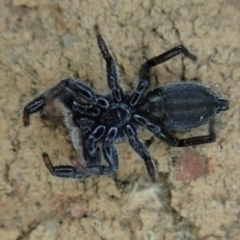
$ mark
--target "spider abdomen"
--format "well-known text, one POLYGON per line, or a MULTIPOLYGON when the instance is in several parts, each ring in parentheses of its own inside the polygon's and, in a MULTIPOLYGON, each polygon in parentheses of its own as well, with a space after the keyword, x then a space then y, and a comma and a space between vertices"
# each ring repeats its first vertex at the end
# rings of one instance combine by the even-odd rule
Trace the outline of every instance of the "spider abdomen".
POLYGON ((162 95, 164 112, 161 121, 163 126, 168 129, 177 131, 186 130, 198 127, 203 125, 210 120, 214 118, 217 113, 224 110, 228 108, 228 102, 222 102, 217 93, 211 89, 199 83, 195 82, 178 82, 180 83, 168 84, 163 86, 159 89, 162 95))

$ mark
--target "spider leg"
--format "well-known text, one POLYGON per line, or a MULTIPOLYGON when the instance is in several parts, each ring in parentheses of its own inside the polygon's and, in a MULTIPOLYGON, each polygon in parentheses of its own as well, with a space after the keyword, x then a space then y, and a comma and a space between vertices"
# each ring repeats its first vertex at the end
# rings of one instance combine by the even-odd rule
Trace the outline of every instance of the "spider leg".
POLYGON ((87 104, 82 102, 76 95, 69 91, 64 91, 59 97, 59 99, 64 106, 74 114, 72 115, 76 114, 79 116, 96 117, 100 114, 100 110, 98 106, 91 104, 87 104))
POLYGON ((50 173, 54 176, 65 178, 77 178, 77 176, 80 176, 81 179, 82 172, 75 167, 66 165, 60 166, 53 166, 53 165, 47 153, 42 153, 43 160, 50 173))
POLYGON ((38 97, 33 100, 24 107, 23 116, 23 122, 25 126, 29 126, 29 115, 38 111, 42 109, 47 105, 52 107, 53 101, 53 100, 61 96, 66 90, 67 89, 71 90, 73 93, 91 103, 93 103, 101 107, 106 108, 109 106, 109 103, 104 97, 98 96, 92 91, 90 87, 86 86, 79 81, 78 79, 74 78, 69 78, 59 82, 56 86, 45 92, 38 97))
POLYGON ((109 130, 106 136, 103 146, 103 154, 109 166, 99 165, 101 161, 100 149, 95 144, 102 138, 105 133, 105 127, 99 125, 93 132, 89 137, 84 146, 83 154, 86 161, 86 166, 81 165, 78 160, 73 157, 70 157, 71 163, 72 161, 73 166, 53 166, 53 165, 47 153, 42 154, 45 164, 51 174, 58 177, 67 178, 85 178, 94 175, 108 175, 116 172, 118 168, 118 161, 117 152, 115 148, 111 145, 115 140, 117 136, 117 128, 114 127, 109 130))
POLYGON ((119 164, 118 161, 118 155, 116 150, 112 145, 116 139, 118 134, 118 129, 115 127, 111 127, 113 128, 110 128, 105 138, 103 145, 103 154, 106 161, 109 165, 105 170, 104 174, 111 174, 115 173, 118 169, 119 164))
POLYGON ((113 58, 109 52, 109 51, 100 33, 98 25, 95 25, 95 32, 97 39, 98 46, 105 61, 106 61, 106 65, 107 77, 108 84, 112 92, 114 99, 118 102, 122 102, 123 98, 123 92, 121 88, 118 83, 118 78, 117 74, 116 65, 113 59, 113 58))
POLYGON ((150 69, 155 66, 164 62, 182 53, 187 57, 194 61, 196 60, 196 56, 189 52, 187 48, 182 45, 178 45, 180 46, 175 47, 168 51, 160 55, 148 60, 143 64, 142 64, 138 74, 139 78, 139 82, 136 88, 133 93, 130 97, 129 102, 131 106, 133 106, 137 105, 140 100, 142 96, 148 88, 150 84, 150 69))
MULTIPOLYGON (((74 166, 70 166, 66 165, 62 166, 53 166, 49 157, 47 153, 43 153, 42 155, 46 166, 51 174, 58 177, 67 178, 84 178, 88 177, 92 175, 101 175, 104 170, 104 166, 96 165, 97 166, 86 167, 81 165, 75 158, 71 157, 70 159, 72 162, 74 166)), ((100 163, 100 151, 99 147, 96 146, 96 144, 103 136, 105 132, 105 127, 101 126, 100 126, 96 128, 95 129, 90 135, 85 144, 85 147, 88 152, 84 156, 86 161, 88 161, 88 158, 92 158, 91 161, 95 161, 96 163, 100 163)))
POLYGON ((134 115, 134 119, 140 124, 145 127, 150 131, 158 138, 162 140, 168 144, 175 147, 185 147, 197 145, 202 144, 211 143, 215 141, 216 137, 216 135, 214 129, 214 122, 212 119, 209 123, 209 134, 204 136, 190 137, 191 138, 179 139, 177 138, 172 136, 169 132, 157 125, 150 122, 145 118, 141 116, 137 115, 134 115))
MULTIPOLYGON (((87 169, 90 166, 96 166, 100 164, 101 160, 101 156, 99 147, 97 147, 97 143, 102 139, 106 131, 106 128, 103 126, 97 126, 94 131, 86 138, 83 135, 83 156, 86 162, 87 169)), ((82 127, 81 128, 82 131, 84 127, 86 132, 86 126, 82 127)))
POLYGON ((141 143, 137 137, 137 135, 136 131, 131 125, 127 125, 126 127, 126 131, 129 141, 129 142, 132 147, 139 155, 144 161, 146 167, 148 172, 149 176, 153 182, 156 182, 158 178, 158 175, 155 163, 147 149, 147 148, 142 142, 141 143))
POLYGON ((101 175, 105 167, 105 166, 94 166, 87 168, 86 168, 80 164, 77 160, 78 159, 72 158, 70 159, 72 162, 74 166, 62 165, 64 166, 53 166, 53 165, 47 153, 44 153, 42 154, 44 162, 49 171, 53 176, 65 178, 80 178, 78 179, 86 178, 93 175, 101 175))
POLYGON ((108 166, 99 165, 101 161, 100 154, 98 158, 94 157, 90 152, 91 148, 90 146, 86 147, 84 153, 84 157, 86 161, 86 167, 83 171, 91 172, 91 175, 109 175, 115 173, 118 169, 118 157, 116 149, 112 146, 117 137, 118 131, 116 127, 111 127, 108 131, 105 137, 102 148, 103 152, 103 155, 105 159, 108 164, 108 166))
POLYGON ((41 110, 45 107, 45 99, 41 96, 40 96, 36 98, 29 103, 24 107, 23 116, 23 122, 25 127, 29 126, 30 122, 30 114, 34 113, 41 110))

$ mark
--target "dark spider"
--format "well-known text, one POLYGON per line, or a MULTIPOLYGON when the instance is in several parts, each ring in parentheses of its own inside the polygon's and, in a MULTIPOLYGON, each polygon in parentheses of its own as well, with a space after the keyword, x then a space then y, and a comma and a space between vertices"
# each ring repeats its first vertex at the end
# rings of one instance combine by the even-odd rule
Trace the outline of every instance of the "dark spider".
POLYGON ((70 131, 73 144, 78 151, 82 144, 82 153, 86 163, 83 167, 76 158, 70 158, 74 166, 53 166, 47 153, 42 154, 46 166, 52 175, 60 177, 71 178, 84 178, 94 175, 106 175, 115 173, 118 169, 118 154, 113 144, 126 136, 131 146, 139 155, 143 159, 150 177, 153 182, 157 181, 158 173, 153 160, 145 145, 138 139, 136 130, 140 126, 145 127, 157 137, 173 147, 183 147, 214 142, 216 138, 214 127, 214 117, 220 112, 228 109, 228 101, 220 98, 218 94, 211 89, 196 82, 180 82, 166 85, 148 90, 150 83, 150 69, 155 66, 168 60, 182 53, 187 57, 195 61, 196 57, 192 54, 182 45, 177 46, 170 50, 145 62, 141 67, 138 74, 139 80, 136 88, 130 93, 123 92, 118 82, 118 77, 115 63, 96 25, 95 31, 99 48, 103 57, 106 62, 107 78, 108 84, 112 93, 108 95, 100 95, 95 93, 92 89, 77 78, 69 78, 61 81, 54 87, 45 92, 26 105, 23 112, 23 121, 25 126, 29 125, 29 115, 41 110, 46 106, 51 107, 53 104, 53 100, 57 98, 64 105, 67 110, 65 114, 65 122, 70 131), (178 139, 172 136, 169 131, 180 131, 187 130, 201 126, 209 121, 209 134, 205 136, 192 137, 184 139, 178 139), (102 152, 108 166, 101 165, 101 152, 102 152), (100 141, 102 144, 101 151, 98 145, 100 141))

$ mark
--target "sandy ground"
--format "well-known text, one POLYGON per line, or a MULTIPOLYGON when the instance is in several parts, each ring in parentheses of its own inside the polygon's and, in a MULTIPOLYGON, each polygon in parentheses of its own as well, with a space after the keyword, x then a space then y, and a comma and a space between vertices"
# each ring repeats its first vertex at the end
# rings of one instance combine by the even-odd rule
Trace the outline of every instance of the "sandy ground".
MULTIPOLYGON (((146 240, 201 239, 239 239, 240 233, 240 146, 239 129, 240 69, 240 0, 187 1, 145 1, 141 0, 107 1, 45 0, 1 0, 0 5, 0 88, 1 114, 0 203, 0 238, 5 240, 66 239, 142 239, 146 240), (76 75, 93 86, 100 93, 109 91, 105 78, 105 68, 98 49, 93 29, 95 23, 99 24, 103 35, 111 48, 119 67, 121 78, 121 86, 126 90, 130 90, 134 86, 139 67, 145 60, 182 43, 199 57, 196 63, 179 56, 154 69, 154 78, 160 84, 177 81, 182 77, 188 80, 196 79, 214 88, 230 101, 230 109, 219 117, 216 125, 217 139, 216 143, 181 149, 172 148, 156 139, 148 148, 157 163, 161 178, 157 184, 151 183, 139 158, 126 141, 117 145, 120 161, 120 167, 118 173, 112 176, 90 178, 83 181, 56 178, 49 174, 40 155, 44 151, 49 153, 55 165, 68 164, 69 154, 77 155, 70 143, 67 131, 62 123, 61 115, 47 116, 42 120, 38 114, 32 115, 30 127, 24 128, 22 121, 22 110, 25 104, 45 90, 55 85, 59 80, 76 75)), ((207 134, 207 125, 203 128, 179 135, 185 137, 207 134)), ((152 135, 141 130, 139 134, 145 141, 152 135)))

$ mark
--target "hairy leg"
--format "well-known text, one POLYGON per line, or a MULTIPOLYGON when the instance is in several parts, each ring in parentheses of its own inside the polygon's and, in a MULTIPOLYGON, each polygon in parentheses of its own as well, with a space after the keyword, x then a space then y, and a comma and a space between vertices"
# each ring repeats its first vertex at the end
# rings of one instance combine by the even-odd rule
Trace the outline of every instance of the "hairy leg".
POLYGON ((187 48, 186 48, 182 45, 178 45, 180 46, 175 47, 168 51, 160 55, 148 60, 143 64, 142 65, 139 71, 139 82, 136 88, 128 101, 129 101, 130 105, 133 106, 137 105, 140 100, 142 96, 148 88, 150 84, 150 69, 155 66, 164 62, 178 55, 183 53, 184 55, 194 61, 196 60, 196 56, 190 53, 187 48))
POLYGON ((202 144, 211 143, 215 141, 216 137, 216 135, 214 129, 214 121, 210 121, 209 126, 209 134, 204 136, 190 137, 191 138, 179 139, 177 138, 172 136, 169 132, 157 125, 150 122, 145 118, 138 115, 135 115, 134 117, 135 121, 143 126, 144 126, 150 131, 158 138, 162 140, 168 144, 175 147, 185 147, 202 144))
POLYGON ((47 153, 42 154, 44 162, 46 166, 51 174, 58 177, 69 178, 79 178, 79 179, 88 177, 94 175, 107 175, 112 174, 116 172, 118 168, 118 158, 116 149, 112 145, 116 139, 117 135, 117 128, 111 128, 107 133, 104 141, 103 148, 103 154, 106 160, 109 165, 108 166, 100 165, 101 161, 101 156, 99 147, 95 144, 102 138, 105 133, 105 128, 102 126, 100 126, 95 129, 86 142, 83 147, 83 155, 86 161, 86 165, 82 166, 76 158, 72 157, 70 159, 73 165, 72 167, 67 165, 63 166, 53 166, 53 165, 47 153))
POLYGON ((106 62, 107 79, 108 83, 109 86, 112 92, 114 99, 118 102, 122 102, 123 98, 123 92, 121 88, 118 83, 118 78, 117 74, 116 65, 113 59, 113 58, 109 52, 109 51, 100 33, 98 25, 95 25, 95 32, 97 39, 98 45, 103 57, 106 62))
POLYGON ((145 145, 142 142, 141 143, 137 137, 137 134, 135 129, 131 125, 127 125, 126 127, 126 131, 129 141, 129 142, 132 147, 139 155, 142 158, 144 162, 149 176, 153 182, 156 182, 158 178, 158 173, 156 168, 155 163, 147 149, 145 145))
POLYGON ((23 122, 25 126, 29 126, 29 122, 30 114, 32 114, 43 109, 46 105, 50 106, 53 104, 53 100, 59 97, 66 92, 66 88, 67 89, 71 91, 79 97, 80 97, 103 108, 107 108, 109 106, 109 102, 104 98, 96 95, 91 89, 90 87, 86 86, 79 81, 78 79, 73 78, 69 78, 59 82, 56 86, 45 92, 38 97, 33 100, 24 107, 23 116, 23 122))

